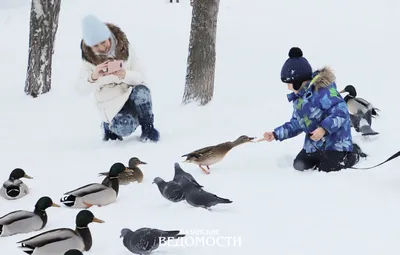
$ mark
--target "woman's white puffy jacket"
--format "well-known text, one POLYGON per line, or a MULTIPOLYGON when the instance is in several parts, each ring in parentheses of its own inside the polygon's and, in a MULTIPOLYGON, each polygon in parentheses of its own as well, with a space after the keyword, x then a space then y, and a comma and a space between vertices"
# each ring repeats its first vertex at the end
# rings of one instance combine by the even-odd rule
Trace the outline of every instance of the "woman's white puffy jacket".
POLYGON ((76 89, 82 94, 89 94, 94 91, 95 101, 102 119, 105 123, 110 123, 115 116, 122 108, 128 99, 134 86, 141 84, 146 85, 145 81, 145 77, 141 66, 135 52, 132 47, 129 47, 129 58, 123 62, 123 67, 126 71, 126 75, 124 79, 120 79, 117 75, 108 75, 103 77, 99 77, 96 81, 92 81, 91 76, 94 71, 96 66, 84 60, 83 59, 83 64, 79 74, 79 79, 76 85, 76 89))

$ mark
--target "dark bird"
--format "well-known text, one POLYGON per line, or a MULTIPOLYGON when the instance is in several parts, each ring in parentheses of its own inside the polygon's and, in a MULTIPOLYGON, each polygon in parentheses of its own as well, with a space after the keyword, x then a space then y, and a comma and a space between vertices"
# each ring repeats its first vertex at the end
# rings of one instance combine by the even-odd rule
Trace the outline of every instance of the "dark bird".
POLYGON ((173 181, 165 182, 162 178, 158 177, 157 177, 155 179, 154 177, 153 185, 154 183, 157 185, 160 192, 163 197, 172 202, 179 202, 183 200, 184 200, 184 194, 182 188, 179 183, 177 183, 173 181))
POLYGON ((349 94, 344 97, 346 103, 350 114, 351 123, 354 128, 356 132, 360 132, 364 136, 376 135, 380 133, 374 131, 371 127, 372 125, 372 118, 379 116, 377 112, 380 111, 379 109, 374 107, 371 103, 364 99, 357 96, 356 88, 352 85, 347 85, 340 93, 348 92, 349 94))
POLYGON ((233 202, 231 200, 219 197, 216 195, 206 191, 201 188, 196 187, 193 183, 188 180, 184 179, 185 180, 182 180, 180 184, 183 190, 186 202, 191 205, 195 207, 201 207, 209 210, 209 208, 218 204, 228 204, 233 202))
POLYGON ((76 249, 72 249, 63 254, 66 255, 82 255, 84 254, 80 251, 76 249))
POLYGON ((133 232, 133 231, 127 228, 121 230, 120 238, 123 237, 123 245, 131 252, 135 254, 149 254, 153 251, 159 248, 160 244, 164 243, 170 239, 175 239, 180 238, 186 236, 183 234, 179 234, 179 230, 166 231, 152 228, 140 228, 133 232))
POLYGON ((186 172, 182 169, 178 163, 175 163, 174 165, 175 171, 173 181, 177 183, 179 183, 184 179, 186 179, 190 181, 195 184, 196 187, 200 188, 204 187, 203 186, 199 184, 191 174, 186 172))
MULTIPOLYGON (((359 131, 362 135, 363 136, 367 136, 378 135, 379 133, 373 130, 366 120, 362 118, 363 119, 355 119, 353 116, 354 122, 360 121, 359 122, 359 131)), ((355 130, 357 131, 356 127, 355 130)))

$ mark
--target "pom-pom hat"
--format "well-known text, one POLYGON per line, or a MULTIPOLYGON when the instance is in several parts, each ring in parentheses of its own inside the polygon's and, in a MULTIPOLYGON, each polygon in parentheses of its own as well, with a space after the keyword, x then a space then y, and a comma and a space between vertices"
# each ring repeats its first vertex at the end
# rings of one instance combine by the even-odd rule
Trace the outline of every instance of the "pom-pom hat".
POLYGON ((299 90, 303 82, 312 79, 312 68, 307 59, 303 57, 303 53, 301 49, 297 47, 292 47, 289 52, 289 59, 286 60, 281 70, 281 78, 282 82, 287 83, 292 83, 295 90, 299 90))

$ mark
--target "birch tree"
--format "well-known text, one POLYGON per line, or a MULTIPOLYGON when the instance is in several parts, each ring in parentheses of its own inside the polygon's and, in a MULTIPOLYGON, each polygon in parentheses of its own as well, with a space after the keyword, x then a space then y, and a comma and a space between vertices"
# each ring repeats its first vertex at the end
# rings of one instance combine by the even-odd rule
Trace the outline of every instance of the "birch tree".
POLYGON ((192 4, 193 8, 192 13, 191 27, 189 45, 189 50, 187 62, 186 80, 183 98, 183 103, 185 104, 197 101, 201 105, 205 105, 212 99, 214 91, 215 61, 216 63, 216 44, 217 22, 219 7, 219 0, 194 0, 192 4))
POLYGON ((30 19, 29 53, 26 79, 25 86, 25 93, 35 98, 41 94, 49 92, 51 88, 52 68, 52 58, 54 51, 54 44, 57 31, 61 0, 32 0, 31 6, 30 19))

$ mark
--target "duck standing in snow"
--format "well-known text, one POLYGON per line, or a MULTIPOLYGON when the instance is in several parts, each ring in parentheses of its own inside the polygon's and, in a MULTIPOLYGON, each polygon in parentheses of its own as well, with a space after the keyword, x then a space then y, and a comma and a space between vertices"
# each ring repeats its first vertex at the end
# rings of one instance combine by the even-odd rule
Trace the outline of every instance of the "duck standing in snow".
MULTIPOLYGON (((137 166, 142 164, 143 165, 147 164, 148 163, 142 161, 138 158, 137 157, 133 157, 129 160, 128 165, 128 171, 125 171, 118 175, 119 184, 122 185, 126 185, 136 181, 136 182, 141 183, 143 180, 143 173, 139 167, 137 166)), ((108 176, 109 172, 103 172, 98 174, 100 175, 98 176, 106 176, 102 183, 103 184, 107 186, 110 186, 110 179, 106 177, 108 176)))
POLYGON ((45 210, 50 207, 61 207, 53 202, 50 197, 45 196, 39 199, 36 204, 33 212, 29 211, 21 210, 11 212, 7 214, 0 218, 0 237, 9 236, 22 233, 28 233, 33 231, 37 231, 42 229, 46 226, 48 219, 47 214, 45 210))
POLYGON ((61 228, 50 230, 24 240, 17 242, 17 244, 22 244, 18 248, 22 249, 25 253, 35 255, 48 255, 63 254, 72 249, 76 249, 80 251, 89 251, 92 246, 92 236, 90 230, 87 225, 93 222, 100 223, 104 223, 104 221, 96 218, 93 213, 87 210, 81 210, 76 217, 76 226, 75 230, 67 228, 61 228))
POLYGON ((110 181, 110 186, 102 184, 96 183, 89 184, 74 190, 67 192, 60 200, 63 204, 69 207, 76 208, 88 208, 94 205, 101 206, 107 205, 115 202, 117 198, 119 190, 119 184, 118 175, 125 171, 130 171, 121 163, 116 163, 111 166, 107 179, 108 177, 110 181))
POLYGON ((372 123, 372 118, 378 116, 379 109, 374 107, 371 103, 366 100, 362 98, 357 97, 357 93, 355 87, 352 85, 347 85, 340 93, 348 92, 349 94, 344 97, 346 103, 350 114, 351 123, 354 128, 357 132, 361 132, 363 136, 376 135, 380 133, 374 131, 371 127, 372 123))
POLYGON ((4 182, 1 188, 0 189, 0 195, 6 199, 9 200, 15 200, 23 197, 27 194, 29 193, 29 189, 26 184, 21 181, 20 179, 22 178, 33 179, 33 178, 26 174, 24 170, 20 168, 15 168, 11 173, 8 180, 4 182))
POLYGON ((208 170, 211 170, 209 166, 217 163, 223 160, 227 153, 233 148, 239 145, 250 142, 254 142, 255 137, 250 137, 243 135, 239 137, 234 141, 230 141, 211 146, 205 147, 181 156, 183 157, 187 157, 184 162, 197 164, 201 169, 204 173, 208 174, 211 173, 201 166, 206 166, 208 170))

